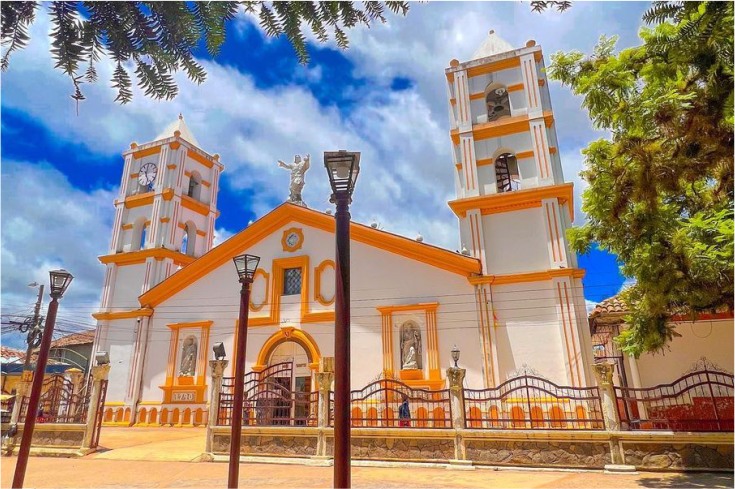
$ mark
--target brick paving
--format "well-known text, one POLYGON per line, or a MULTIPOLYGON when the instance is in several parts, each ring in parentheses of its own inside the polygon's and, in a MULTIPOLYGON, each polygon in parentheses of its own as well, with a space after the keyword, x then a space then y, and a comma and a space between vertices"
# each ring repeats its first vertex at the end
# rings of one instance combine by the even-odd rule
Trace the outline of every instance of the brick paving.
MULTIPOLYGON (((100 452, 78 459, 30 457, 24 487, 53 488, 147 488, 152 487, 225 488, 227 484, 227 463, 190 462, 204 449, 204 428, 103 428, 100 452)), ((438 467, 361 467, 352 468, 353 488, 379 487, 384 488, 574 488, 585 489, 642 487, 656 489, 695 488, 733 488, 733 473, 692 473, 688 474, 643 472, 635 474, 608 474, 592 471, 567 471, 502 469, 450 470, 438 467)), ((332 485, 333 468, 265 463, 242 463, 240 467, 240 488, 326 488, 332 485)), ((0 488, 10 488, 17 457, 1 457, 0 488)))

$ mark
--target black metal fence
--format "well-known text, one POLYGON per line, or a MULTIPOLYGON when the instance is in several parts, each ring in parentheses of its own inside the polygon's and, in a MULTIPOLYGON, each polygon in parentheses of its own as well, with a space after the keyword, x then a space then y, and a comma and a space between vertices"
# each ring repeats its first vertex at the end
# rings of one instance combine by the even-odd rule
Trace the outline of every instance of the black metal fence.
MULTIPOLYGON (((368 385, 363 389, 351 391, 351 425, 355 427, 397 427, 420 428, 452 428, 452 414, 449 390, 431 390, 415 389, 399 381, 391 379, 381 379, 368 385)), ((334 398, 334 392, 330 390, 330 426, 333 426, 334 398)))
POLYGON ((658 385, 650 388, 637 388, 615 387, 618 411, 623 429, 634 430, 708 431, 719 432, 733 432, 733 375, 726 372, 705 367, 688 373, 671 383, 658 385))
MULTIPOLYGON (((272 366, 260 372, 249 372, 244 379, 243 426, 316 426, 317 420, 318 392, 313 391, 307 392, 293 391, 291 387, 292 377, 292 362, 284 362, 272 366)), ((226 426, 231 425, 232 417, 234 390, 234 377, 223 377, 218 410, 217 425, 226 426)))
MULTIPOLYGON (((64 424, 79 423, 85 423, 87 418, 87 411, 89 406, 91 387, 85 387, 75 392, 73 383, 62 375, 55 375, 45 379, 42 385, 42 392, 39 402, 38 412, 34 413, 37 418, 37 423, 60 423, 64 424)), ((19 415, 19 422, 24 422, 27 415, 29 397, 23 397, 19 415)))
POLYGON ((557 385, 543 378, 532 375, 523 375, 508 380, 497 387, 477 390, 464 388, 465 418, 465 428, 482 429, 547 429, 570 430, 604 430, 600 394, 597 387, 581 388, 557 385))

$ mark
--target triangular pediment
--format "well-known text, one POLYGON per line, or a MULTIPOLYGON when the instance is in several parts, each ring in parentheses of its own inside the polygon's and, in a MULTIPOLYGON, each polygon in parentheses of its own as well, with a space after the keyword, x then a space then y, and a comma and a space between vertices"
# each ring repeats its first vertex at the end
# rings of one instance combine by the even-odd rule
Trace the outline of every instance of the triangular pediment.
MULTIPOLYGON (((284 203, 179 271, 140 296, 139 301, 142 306, 154 307, 234 257, 243 253, 287 224, 295 222, 331 233, 335 232, 335 218, 331 215, 288 203, 284 203)), ((451 251, 357 223, 350 222, 350 241, 358 242, 464 276, 480 273, 481 267, 479 260, 451 251)))

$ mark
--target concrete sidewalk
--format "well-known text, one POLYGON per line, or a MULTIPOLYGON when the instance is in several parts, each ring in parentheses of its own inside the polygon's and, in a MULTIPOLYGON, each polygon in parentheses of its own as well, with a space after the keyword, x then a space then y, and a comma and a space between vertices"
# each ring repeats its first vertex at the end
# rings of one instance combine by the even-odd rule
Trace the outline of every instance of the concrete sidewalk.
POLYGON ((205 428, 175 428, 165 427, 143 428, 119 428, 103 427, 100 438, 100 445, 98 451, 87 458, 114 460, 141 461, 175 461, 188 462, 198 460, 204 451, 206 432, 205 428))
MULTIPOLYGON (((733 486, 733 474, 671 474, 647 473, 614 475, 595 472, 478 469, 473 471, 455 471, 438 468, 400 468, 354 467, 352 471, 353 487, 410 488, 484 488, 488 487, 511 488, 629 488, 638 487, 661 488, 724 488, 733 486)), ((52 488, 185 487, 226 487, 228 464, 221 463, 155 462, 112 460, 88 457, 79 459, 33 457, 29 460, 24 487, 52 488)), ((332 467, 318 467, 266 464, 240 464, 240 487, 255 488, 312 488, 331 487, 333 471, 332 467)), ((17 457, 3 457, 1 463, 1 487, 10 487, 17 457)))

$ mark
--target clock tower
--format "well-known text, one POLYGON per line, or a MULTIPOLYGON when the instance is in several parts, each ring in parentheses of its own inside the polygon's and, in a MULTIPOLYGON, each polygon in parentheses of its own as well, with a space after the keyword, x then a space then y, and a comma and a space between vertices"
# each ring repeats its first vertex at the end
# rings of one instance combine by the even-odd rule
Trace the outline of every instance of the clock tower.
POLYGON ((148 340, 148 322, 153 310, 139 307, 138 297, 212 248, 214 235, 214 224, 218 214, 216 206, 219 177, 223 169, 218 156, 203 151, 181 116, 151 142, 139 145, 133 142, 123 154, 124 163, 118 198, 114 201, 115 215, 108 254, 98 257, 106 268, 99 313, 93 314, 98 322, 94 351, 109 351, 112 366, 107 401, 123 403, 130 406, 118 423, 126 425, 132 423, 140 385, 142 362, 148 340))

